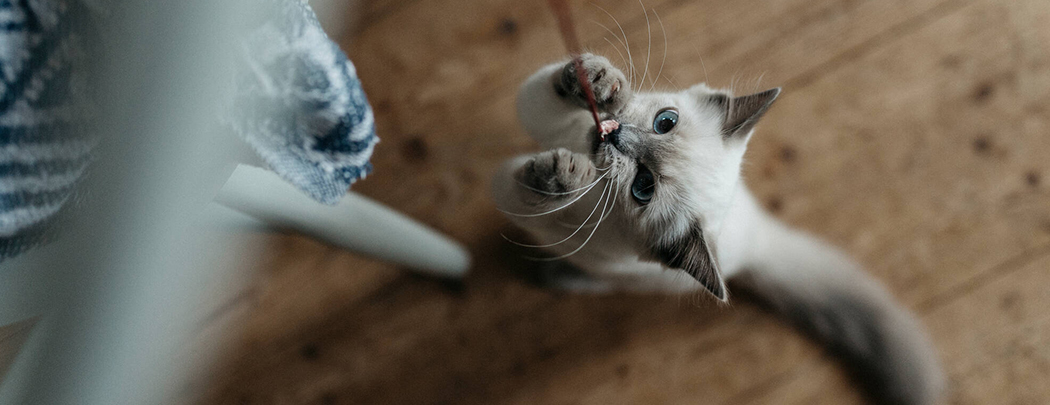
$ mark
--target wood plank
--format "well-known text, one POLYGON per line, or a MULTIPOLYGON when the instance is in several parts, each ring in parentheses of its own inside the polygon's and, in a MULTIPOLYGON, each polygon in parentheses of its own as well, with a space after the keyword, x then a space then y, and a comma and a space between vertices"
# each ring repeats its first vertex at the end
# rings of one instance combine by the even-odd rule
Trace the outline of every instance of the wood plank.
MULTIPOLYGON (((793 94, 788 93, 760 129, 767 142, 754 140, 749 177, 761 196, 786 219, 842 243, 911 306, 925 313, 977 294, 972 287, 1016 267, 1033 254, 1043 252, 1050 241, 1050 195, 1041 179, 1050 173, 1050 164, 1043 157, 1050 146, 1045 130, 1050 121, 1044 110, 1050 85, 1050 75, 1043 66, 1050 57, 1044 45, 1049 38, 1042 28, 1050 21, 1050 8, 1035 0, 1007 3, 985 2, 968 6, 854 61, 793 94)), ((837 374, 836 368, 825 364, 747 403, 780 404, 785 397, 815 398, 829 388, 820 382, 837 374)), ((934 333, 935 345, 947 351, 943 358, 949 370, 967 369, 975 354, 953 349, 956 344, 948 335, 934 333)), ((973 315, 971 323, 987 322, 984 315, 973 315)), ((938 324, 937 315, 926 315, 927 324, 938 324)), ((1029 319, 1014 319, 1021 327, 1029 319)), ((986 403, 968 400, 961 403, 986 403)))
MULTIPOLYGON (((661 81, 656 88, 684 87, 693 83, 706 82, 714 86, 734 88, 741 92, 758 90, 760 83, 770 87, 781 86, 808 75, 840 56, 869 42, 881 42, 885 33, 900 34, 893 30, 899 26, 921 25, 962 5, 967 1, 926 0, 920 1, 752 1, 731 2, 705 1, 683 3, 680 7, 665 10, 655 7, 661 16, 659 20, 651 17, 651 28, 639 23, 627 32, 638 71, 644 72, 646 50, 651 47, 651 58, 648 69, 650 79, 658 73, 663 62, 663 71, 672 81, 661 81), (664 61, 660 20, 666 30, 669 51, 664 61), (649 29, 652 38, 649 46, 649 29)), ((598 47, 613 60, 619 60, 619 56, 610 46, 598 47)), ((643 88, 648 89, 652 85, 647 81, 643 88)))
MULTIPOLYGON (((855 392, 817 348, 746 304, 723 312, 688 298, 567 296, 525 285, 509 275, 533 267, 497 236, 506 224, 486 197, 489 175, 502 158, 532 149, 515 122, 512 103, 517 84, 538 65, 561 54, 561 47, 542 2, 448 0, 410 3, 363 31, 350 49, 376 109, 383 141, 375 153, 376 174, 354 188, 467 241, 478 265, 463 287, 404 277, 392 267, 345 255, 326 260, 329 249, 293 238, 277 242, 272 276, 260 284, 260 303, 208 403, 564 403, 687 403, 760 404, 859 403, 855 392), (340 279, 359 267, 375 282, 340 279)), ((1034 386, 1043 354, 1028 355, 1046 335, 1035 315, 1035 289, 1019 294, 1024 310, 1015 315, 976 310, 975 285, 1012 269, 1002 266, 1050 242, 1047 123, 1047 4, 1034 0, 1007 3, 951 1, 881 2, 876 1, 672 2, 655 4, 678 52, 673 52, 665 69, 682 83, 702 78, 688 41, 695 41, 715 84, 769 70, 764 82, 792 84, 755 136, 746 173, 762 199, 787 221, 830 238, 857 256, 911 307, 923 309, 955 383, 974 387, 952 398, 974 404, 1010 389, 1035 389, 1029 398, 1016 394, 1004 398, 1038 400, 1048 389, 1034 386), (1025 331, 1036 340, 991 333, 992 327, 1025 331), (995 347, 992 337, 1011 337, 1018 344, 995 347)), ((633 44, 644 31, 644 20, 627 1, 612 13, 625 23, 633 44)), ((1045 279, 1021 278, 1015 282, 1045 286, 1045 279)), ((600 48, 606 41, 595 35, 587 43, 600 48)))
POLYGON ((1050 392, 1045 384, 1050 378, 1050 315, 1045 311, 1050 305, 1050 289, 1045 288, 1050 282, 1050 251, 1003 277, 993 280, 957 301, 931 312, 927 317, 933 335, 941 342, 943 356, 958 360, 949 364, 948 370, 953 388, 948 402, 955 404, 987 404, 991 403, 1034 404, 1050 403, 1050 392))
MULTIPOLYGON (((374 157, 375 175, 354 188, 472 244, 494 235, 493 227, 476 227, 479 222, 498 226, 504 222, 492 209, 487 191, 490 174, 504 158, 533 149, 533 143, 522 135, 514 113, 513 102, 519 83, 536 68, 564 54, 548 10, 542 2, 517 2, 506 0, 475 4, 469 0, 414 3, 367 29, 348 47, 376 110, 381 142, 374 157), (482 216, 482 221, 463 221, 464 215, 482 216)), ((767 83, 798 77, 847 49, 878 35, 883 24, 893 24, 929 12, 946 0, 927 0, 911 2, 786 0, 775 2, 646 2, 660 13, 669 34, 672 52, 664 70, 684 84, 704 77, 695 57, 699 46, 715 82, 728 85, 732 78, 729 63, 744 63, 757 69, 776 66, 767 83), (776 61, 789 55, 769 51, 787 45, 812 48, 789 65, 776 61), (802 22, 789 26, 781 26, 784 13, 795 13, 802 22)), ((600 3, 625 26, 636 54, 642 51, 647 30, 641 10, 633 1, 600 3)), ((593 19, 608 25, 610 20, 601 10, 575 3, 581 26, 593 19)), ((609 47, 603 38, 609 33, 595 26, 580 30, 586 43, 594 48, 609 47)), ((652 70, 659 70, 654 54, 652 70)), ((657 22, 650 21, 655 35, 657 22)))
MULTIPOLYGON (((931 309, 923 316, 944 360, 950 384, 945 403, 964 405, 1001 403, 1020 404, 1044 404, 1050 402, 1050 392, 1044 384, 1050 377, 1050 316, 1045 310, 1050 304, 1050 291, 1045 287, 1050 280, 1050 247, 1046 247, 1040 254, 1026 258, 1020 266, 1003 270, 969 293, 931 309)), ((839 371, 829 364, 808 368, 805 374, 778 385, 752 401, 738 403, 779 404, 839 403, 838 396, 830 396, 835 402, 827 402, 829 389, 838 390, 842 385, 837 383, 827 386, 826 380, 840 378, 839 371), (805 398, 797 401, 784 398, 805 398), (820 398, 822 402, 809 401, 820 398)))
POLYGON ((470 285, 464 294, 435 283, 409 282, 360 306, 329 309, 310 322, 294 322, 295 327, 273 328, 248 340, 235 361, 222 375, 221 389, 206 403, 275 402, 311 403, 329 396, 355 403, 446 403, 469 404, 561 402, 572 397, 586 403, 606 403, 614 397, 627 404, 653 398, 665 403, 695 403, 699 398, 716 403, 754 383, 748 374, 776 365, 768 360, 791 352, 796 356, 812 356, 817 349, 800 340, 776 345, 785 328, 753 310, 723 311, 665 297, 607 297, 561 296, 552 292, 513 284, 502 286, 500 295, 544 301, 544 305, 521 310, 509 300, 502 302, 492 296, 492 290, 470 285), (772 333, 748 333, 757 329, 772 333))
POLYGON ((1050 75, 1043 66, 1050 57, 1041 27, 1050 21, 1050 9, 1022 1, 1003 4, 991 2, 969 6, 912 34, 898 39, 805 88, 788 93, 771 112, 752 143, 746 175, 757 194, 791 223, 810 229, 846 247, 912 306, 945 292, 974 275, 1024 251, 1050 241, 1050 214, 1044 209, 1050 202, 1050 192, 1038 179, 1050 173, 1050 163, 1043 157, 1050 148, 1050 117, 1042 109, 1050 100, 1050 75))

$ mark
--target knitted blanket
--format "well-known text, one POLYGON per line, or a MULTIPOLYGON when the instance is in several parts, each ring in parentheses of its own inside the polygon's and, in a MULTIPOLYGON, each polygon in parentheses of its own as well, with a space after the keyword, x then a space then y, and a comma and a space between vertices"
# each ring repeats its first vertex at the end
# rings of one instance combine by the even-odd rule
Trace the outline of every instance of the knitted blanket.
POLYGON ((378 140, 375 134, 373 113, 368 103, 353 65, 335 43, 328 39, 312 10, 303 0, 260 0, 261 5, 269 6, 264 23, 251 31, 241 48, 234 102, 227 120, 232 128, 255 149, 271 168, 285 179, 321 203, 334 204, 345 194, 352 183, 372 172, 369 159, 378 140))

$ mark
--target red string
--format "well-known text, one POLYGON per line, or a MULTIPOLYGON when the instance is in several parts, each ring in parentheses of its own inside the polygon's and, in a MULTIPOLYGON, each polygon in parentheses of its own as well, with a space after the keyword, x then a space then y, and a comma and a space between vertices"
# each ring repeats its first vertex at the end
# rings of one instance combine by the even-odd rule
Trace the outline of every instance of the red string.
POLYGON ((574 60, 575 69, 578 80, 583 90, 593 118, 596 125, 603 134, 606 132, 599 117, 597 105, 588 77, 582 62, 580 44, 575 31, 570 8, 566 0, 548 0, 548 3, 558 21, 562 37, 567 49, 574 60))

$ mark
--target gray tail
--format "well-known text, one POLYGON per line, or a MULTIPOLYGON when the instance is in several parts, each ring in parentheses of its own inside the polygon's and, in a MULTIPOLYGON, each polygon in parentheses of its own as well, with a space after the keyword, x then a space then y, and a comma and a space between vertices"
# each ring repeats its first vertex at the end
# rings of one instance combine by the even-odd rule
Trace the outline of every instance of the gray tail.
POLYGON ((773 312, 792 323, 815 340, 823 344, 830 353, 840 359, 858 385, 875 404, 922 405, 935 403, 944 388, 944 378, 933 347, 916 319, 908 312, 899 306, 878 282, 871 278, 845 255, 807 236, 784 230, 785 234, 781 235, 765 257, 733 281, 747 294, 773 312))

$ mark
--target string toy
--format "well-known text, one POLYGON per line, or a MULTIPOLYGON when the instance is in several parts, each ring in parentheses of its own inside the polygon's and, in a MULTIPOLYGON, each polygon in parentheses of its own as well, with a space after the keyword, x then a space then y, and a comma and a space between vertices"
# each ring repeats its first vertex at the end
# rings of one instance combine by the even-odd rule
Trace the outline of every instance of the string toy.
POLYGON ((619 123, 613 119, 602 121, 599 116, 596 100, 583 64, 581 48, 574 26, 570 9, 566 0, 548 0, 548 4, 557 20, 563 40, 568 51, 572 57, 577 78, 583 91, 593 119, 603 142, 606 136, 619 128, 619 123))

